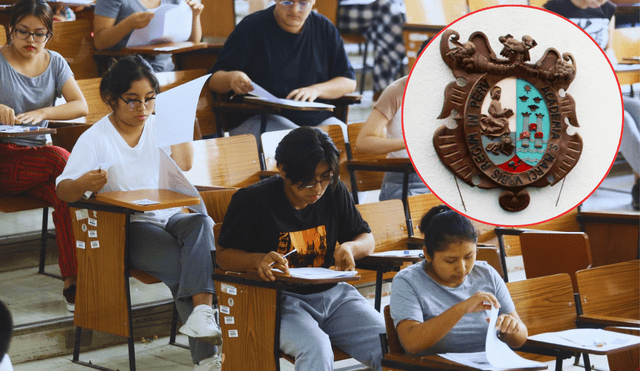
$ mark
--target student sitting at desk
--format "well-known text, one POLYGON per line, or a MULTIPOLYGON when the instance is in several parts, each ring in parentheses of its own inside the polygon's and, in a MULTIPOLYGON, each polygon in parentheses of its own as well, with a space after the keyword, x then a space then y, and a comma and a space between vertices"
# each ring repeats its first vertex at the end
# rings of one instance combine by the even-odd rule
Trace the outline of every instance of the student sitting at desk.
POLYGON ((496 326, 502 340, 510 346, 516 348, 522 346, 527 340, 527 328, 520 320, 505 284, 497 272, 486 262, 476 262, 476 231, 468 219, 445 206, 441 205, 433 208, 422 218, 420 229, 424 235, 425 246, 424 250, 425 260, 400 271, 393 279, 390 304, 392 317, 401 343, 408 353, 431 354, 451 352, 479 352, 484 350, 488 324, 487 310, 492 306, 500 308, 496 326))
MULTIPOLYGON (((58 52, 46 50, 45 46, 53 31, 53 15, 50 6, 40 0, 22 0, 14 5, 9 22, 9 44, 0 48, 0 80, 2 84, 0 91, 0 123, 6 125, 25 124, 47 128, 48 120, 66 120, 88 115, 88 106, 68 64, 58 52), (55 99, 62 95, 67 103, 54 107, 55 99)), ((64 283, 63 294, 67 301, 67 309, 73 312, 75 300, 75 288, 77 269, 74 240, 68 206, 56 196, 54 181, 61 173, 70 154, 65 149, 51 145, 51 136, 39 136, 0 139, 0 195, 28 194, 44 200, 54 209, 53 218, 56 229, 56 239, 59 255, 59 264, 64 283)))
MULTIPOLYGON (((141 29, 146 27, 154 16, 154 12, 148 11, 165 4, 177 4, 182 0, 96 0, 94 23, 94 45, 97 50, 119 50, 125 47, 134 29, 141 29)), ((204 7, 199 0, 184 0, 191 7, 193 16, 189 41, 200 41, 202 37, 202 31, 200 17, 204 7)), ((171 54, 160 54, 154 57, 147 57, 155 72, 171 71, 175 69, 171 54)), ((175 25, 175 27, 187 27, 187 25, 175 25)))
MULTIPOLYGON (((182 143, 166 149, 155 148, 155 117, 152 113, 155 107, 155 99, 159 91, 159 84, 150 66, 142 57, 136 55, 122 58, 105 73, 100 84, 100 93, 102 100, 114 110, 81 135, 74 147, 64 172, 57 179, 57 191, 60 198, 68 202, 78 201, 87 191, 104 192, 159 188, 160 151, 166 150, 181 169, 186 171, 192 166, 193 150, 190 143, 182 143), (114 163, 107 169, 101 169, 102 165, 110 162, 114 163)), ((213 222, 207 215, 192 213, 182 213, 180 207, 131 215, 129 239, 130 268, 144 271, 160 279, 170 288, 180 315, 185 324, 179 331, 188 335, 193 363, 210 362, 219 366, 220 360, 214 357, 215 344, 221 344, 221 333, 215 320, 212 305, 214 289, 212 278, 213 269, 210 251, 214 249, 213 222)))
MULTIPOLYGON (((236 27, 226 42, 216 62, 211 70, 213 74, 209 81, 209 87, 213 92, 224 93, 246 94, 253 90, 252 81, 277 97, 311 102, 324 99, 336 99, 355 90, 356 84, 354 71, 347 57, 342 39, 334 25, 323 16, 311 11, 316 0, 306 1, 277 0, 275 5, 247 16, 236 27)), ((328 111, 297 111, 284 109, 277 115, 268 115, 266 131, 292 129, 301 126, 315 126, 323 124, 336 124, 345 125, 328 111)), ((260 138, 261 115, 237 114, 231 120, 229 131, 232 135, 251 133, 260 138)))
MULTIPOLYGON (((217 263, 222 269, 241 272, 257 270, 261 278, 267 281, 275 280, 272 267, 288 272, 288 266, 303 267, 335 267, 340 270, 354 270, 354 261, 371 253, 375 243, 368 224, 363 220, 346 188, 339 180, 339 152, 327 134, 316 128, 302 127, 289 132, 278 145, 275 156, 280 176, 275 176, 240 190, 234 194, 224 219, 218 244, 217 263), (286 260, 282 256, 294 248, 298 250, 286 260)), ((295 370, 333 370, 332 344, 374 370, 380 370, 382 354, 378 334, 385 332, 384 319, 354 287, 345 283, 337 284, 304 286, 284 290, 283 295, 280 334, 280 350, 296 358, 295 370)))

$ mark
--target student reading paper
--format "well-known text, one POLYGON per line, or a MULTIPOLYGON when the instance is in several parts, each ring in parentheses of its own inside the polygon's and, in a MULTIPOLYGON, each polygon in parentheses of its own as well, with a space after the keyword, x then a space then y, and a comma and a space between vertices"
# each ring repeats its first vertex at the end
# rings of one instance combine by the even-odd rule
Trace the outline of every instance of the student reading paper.
MULTIPOLYGON (((68 202, 78 201, 86 191, 103 192, 159 188, 161 151, 165 150, 182 170, 189 170, 193 160, 193 150, 190 143, 178 144, 162 149, 155 146, 155 100, 159 90, 159 84, 148 63, 138 55, 121 58, 103 77, 100 87, 101 99, 114 110, 81 135, 74 147, 64 171, 57 179, 57 193, 60 198, 68 202), (100 168, 100 164, 114 160, 108 171, 100 168)), ((131 268, 142 270, 162 280, 171 290, 178 312, 185 324, 179 331, 188 336, 193 363, 206 362, 212 364, 212 370, 219 370, 221 360, 215 356, 215 344, 221 344, 221 333, 215 320, 212 305, 214 292, 211 252, 215 247, 213 232, 213 222, 209 216, 198 213, 182 213, 179 207, 132 215, 129 227, 129 263, 131 268)))
POLYGON ((495 325, 502 340, 512 347, 521 347, 527 341, 527 328, 520 320, 505 284, 497 272, 486 262, 476 262, 476 232, 469 219, 442 205, 433 208, 422 218, 420 229, 425 235, 424 261, 400 271, 393 280, 390 300, 391 314, 403 347, 408 353, 431 354, 453 352, 484 352, 488 322, 488 311, 493 306, 501 309, 495 325))

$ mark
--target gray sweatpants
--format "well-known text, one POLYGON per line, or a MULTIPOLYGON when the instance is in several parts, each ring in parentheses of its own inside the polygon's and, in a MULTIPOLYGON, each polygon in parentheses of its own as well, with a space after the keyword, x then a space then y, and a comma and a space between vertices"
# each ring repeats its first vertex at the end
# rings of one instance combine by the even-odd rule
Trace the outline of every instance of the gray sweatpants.
MULTIPOLYGON (((213 220, 208 216, 200 214, 190 214, 178 213, 170 218, 165 228, 150 223, 140 222, 133 222, 130 226, 129 264, 131 268, 144 271, 158 278, 169 287, 174 298, 178 312, 184 323, 193 310, 192 295, 200 293, 214 293, 215 289, 212 278, 213 268, 210 251, 215 250, 213 231, 213 220)), ((189 338, 189 346, 193 362, 195 363, 215 355, 215 345, 189 338)))

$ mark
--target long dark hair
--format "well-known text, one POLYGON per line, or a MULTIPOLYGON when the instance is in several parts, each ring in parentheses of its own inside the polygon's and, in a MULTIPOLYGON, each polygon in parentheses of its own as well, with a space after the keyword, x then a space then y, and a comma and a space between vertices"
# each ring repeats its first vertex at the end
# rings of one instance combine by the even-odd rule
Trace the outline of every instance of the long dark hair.
POLYGON ((477 243, 477 233, 470 220, 454 211, 445 205, 435 206, 425 214, 420 223, 420 229, 424 236, 424 240, 427 254, 432 258, 435 251, 444 251, 450 243, 458 241, 467 241, 477 243))
POLYGON ((110 67, 108 71, 103 75, 100 86, 100 93, 102 100, 115 111, 115 102, 117 98, 128 91, 131 87, 133 82, 143 79, 147 79, 150 83, 156 94, 160 93, 159 83, 150 64, 143 58, 137 55, 127 56, 120 59, 110 67))
POLYGON ((10 32, 13 32, 17 23, 25 17, 32 15, 41 20, 50 36, 53 34, 53 13, 49 5, 44 0, 21 0, 16 3, 13 6, 9 22, 10 32))

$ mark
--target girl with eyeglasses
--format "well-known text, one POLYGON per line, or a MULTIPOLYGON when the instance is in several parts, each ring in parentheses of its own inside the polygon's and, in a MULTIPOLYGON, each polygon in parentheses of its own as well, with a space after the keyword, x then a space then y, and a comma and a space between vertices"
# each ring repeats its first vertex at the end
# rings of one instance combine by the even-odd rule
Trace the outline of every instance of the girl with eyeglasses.
MULTIPOLYGON (((155 144, 155 99, 159 91, 159 84, 149 64, 139 55, 123 57, 104 74, 100 86, 100 93, 102 100, 114 110, 81 135, 74 147, 65 170, 57 179, 57 192, 60 198, 68 202, 79 200, 87 191, 104 192, 159 188, 161 152, 165 150, 182 170, 187 171, 191 168, 193 160, 193 149, 189 142, 158 149, 155 144)), ((131 268, 144 271, 163 281, 171 291, 184 324, 179 331, 189 336, 190 348, 193 362, 210 364, 213 370, 219 370, 220 360, 215 353, 215 346, 222 343, 221 333, 215 320, 212 305, 214 289, 212 278, 213 268, 210 251, 215 250, 212 219, 206 215, 195 213, 182 213, 180 208, 170 208, 132 215, 129 227, 129 263, 131 268)))
MULTIPOLYGON (((49 120, 67 120, 87 115, 88 107, 68 65, 61 55, 44 47, 52 34, 53 16, 50 7, 42 0, 22 0, 14 4, 9 23, 9 43, 0 49, 0 80, 2 84, 0 91, 0 125, 23 125, 47 127, 49 120), (58 106, 54 106, 55 99, 64 96, 66 103, 58 106)), ((75 300, 75 286, 77 271, 74 240, 68 206, 56 197, 54 179, 61 174, 69 155, 65 149, 52 145, 50 136, 38 135, 26 137, 0 139, 0 195, 29 194, 45 201, 54 208, 53 219, 56 229, 56 241, 59 253, 59 264, 64 283, 63 293, 67 301, 67 309, 73 312, 75 300)))

